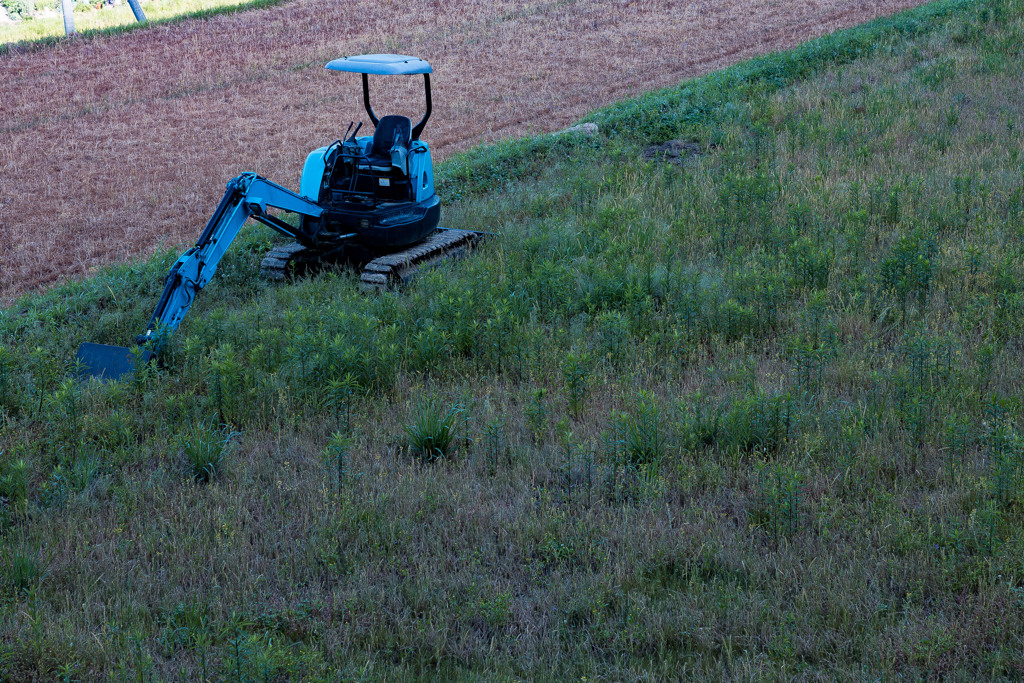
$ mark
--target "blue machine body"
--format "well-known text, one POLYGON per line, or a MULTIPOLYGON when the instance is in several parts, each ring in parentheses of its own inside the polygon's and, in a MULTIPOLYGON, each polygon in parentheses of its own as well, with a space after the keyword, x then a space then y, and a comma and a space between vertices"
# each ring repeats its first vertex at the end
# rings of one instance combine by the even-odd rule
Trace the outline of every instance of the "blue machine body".
MULTIPOLYGON (((254 219, 291 238, 324 261, 364 260, 418 243, 437 229, 440 213, 429 146, 418 138, 431 114, 430 74, 433 68, 423 59, 401 55, 374 54, 335 59, 325 66, 330 70, 362 74, 364 107, 375 129, 374 135, 357 137, 359 127, 330 145, 315 149, 306 158, 300 178, 300 191, 296 193, 252 173, 244 173, 228 183, 227 190, 195 246, 184 252, 172 267, 146 332, 136 339, 140 346, 153 341, 161 330, 171 334, 180 325, 198 293, 216 273, 218 263, 247 220, 254 219), (415 126, 404 116, 377 117, 370 104, 368 75, 420 75, 424 76, 426 112, 415 126), (292 224, 267 211, 272 208, 298 216, 292 224)), ((79 347, 78 359, 87 374, 111 380, 132 372, 135 357, 147 360, 160 349, 138 355, 126 348, 85 343, 79 347)))
POLYGON ((325 211, 316 230, 322 240, 341 235, 353 235, 362 248, 380 251, 399 249, 420 241, 436 229, 440 218, 440 203, 436 195, 430 147, 419 138, 432 112, 430 83, 431 65, 424 60, 404 55, 375 54, 341 58, 329 62, 325 68, 329 70, 362 74, 364 109, 375 128, 373 136, 357 136, 359 128, 333 144, 313 150, 307 157, 300 180, 300 195, 323 206, 325 211), (404 116, 378 117, 371 106, 368 75, 423 75, 426 109, 423 117, 415 126, 404 116))
POLYGON ((325 146, 312 151, 306 158, 301 174, 299 194, 309 200, 315 202, 319 201, 323 177, 326 169, 326 157, 329 147, 325 146))
MULTIPOLYGON (((410 144, 409 177, 414 183, 414 201, 418 203, 426 200, 435 195, 433 167, 429 146, 425 142, 418 140, 410 144)), ((304 164, 300 180, 300 195, 314 202, 320 202, 324 176, 327 166, 327 156, 331 147, 325 146, 313 151, 308 155, 304 164)), ((372 136, 355 138, 356 145, 365 152, 372 142, 372 136)))

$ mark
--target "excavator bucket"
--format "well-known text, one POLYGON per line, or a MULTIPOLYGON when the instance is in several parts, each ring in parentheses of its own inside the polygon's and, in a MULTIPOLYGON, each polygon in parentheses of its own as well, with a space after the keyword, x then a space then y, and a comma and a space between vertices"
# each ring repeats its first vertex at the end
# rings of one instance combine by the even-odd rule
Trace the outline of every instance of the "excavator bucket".
POLYGON ((143 350, 137 354, 130 349, 125 347, 90 343, 82 343, 79 348, 76 357, 80 370, 80 376, 84 378, 95 377, 103 381, 112 381, 121 379, 134 373, 137 362, 148 363, 153 359, 154 355, 151 350, 143 350))

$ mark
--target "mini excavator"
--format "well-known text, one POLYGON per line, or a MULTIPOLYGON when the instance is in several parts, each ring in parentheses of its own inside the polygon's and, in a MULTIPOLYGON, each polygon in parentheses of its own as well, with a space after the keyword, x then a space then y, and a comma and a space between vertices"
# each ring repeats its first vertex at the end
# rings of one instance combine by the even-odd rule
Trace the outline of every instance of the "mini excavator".
POLYGON ((183 253, 173 265, 146 331, 135 339, 141 350, 134 352, 126 347, 87 343, 80 345, 77 356, 82 375, 114 380, 133 372, 137 361, 149 362, 155 353, 148 348, 158 332, 172 334, 181 323, 199 291, 213 278, 220 260, 245 223, 252 218, 294 241, 271 250, 261 262, 261 277, 279 281, 329 263, 352 263, 362 265, 361 280, 367 288, 384 289, 408 279, 419 268, 471 248, 483 233, 439 228, 440 201, 435 192, 430 148, 420 137, 431 114, 430 64, 422 59, 402 55, 374 54, 336 59, 325 65, 328 70, 362 74, 363 105, 375 129, 372 136, 357 136, 363 124, 351 123, 343 138, 311 152, 304 163, 298 194, 253 173, 245 173, 229 181, 225 193, 194 247, 183 253), (406 116, 389 115, 378 118, 370 104, 369 75, 420 75, 424 75, 425 115, 415 126, 406 116), (272 208, 299 216, 295 226, 268 212, 272 208))

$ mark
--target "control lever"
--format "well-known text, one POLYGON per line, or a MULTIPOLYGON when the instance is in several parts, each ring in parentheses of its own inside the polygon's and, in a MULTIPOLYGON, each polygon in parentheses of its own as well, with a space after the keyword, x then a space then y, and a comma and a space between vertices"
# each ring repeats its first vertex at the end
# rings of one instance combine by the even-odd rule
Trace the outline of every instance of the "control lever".
POLYGON ((353 140, 355 139, 357 134, 361 128, 363 124, 361 120, 352 133, 351 138, 348 140, 353 140))

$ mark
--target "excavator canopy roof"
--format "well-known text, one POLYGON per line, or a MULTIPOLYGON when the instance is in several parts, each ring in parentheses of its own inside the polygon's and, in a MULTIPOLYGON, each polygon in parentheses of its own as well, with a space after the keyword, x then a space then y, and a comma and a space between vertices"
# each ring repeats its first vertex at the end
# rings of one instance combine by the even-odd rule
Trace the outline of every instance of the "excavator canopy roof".
POLYGON ((325 68, 332 70, 364 74, 389 75, 400 75, 427 74, 432 73, 432 68, 428 62, 417 57, 389 54, 371 54, 340 58, 327 63, 325 68))

